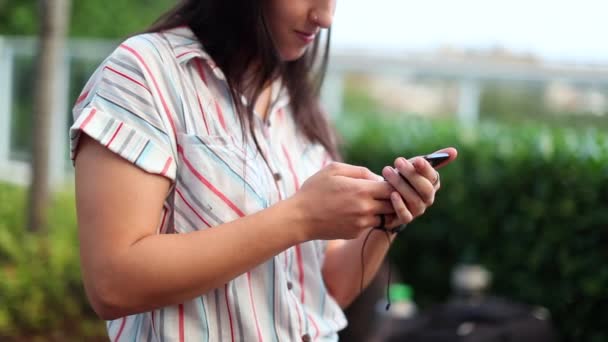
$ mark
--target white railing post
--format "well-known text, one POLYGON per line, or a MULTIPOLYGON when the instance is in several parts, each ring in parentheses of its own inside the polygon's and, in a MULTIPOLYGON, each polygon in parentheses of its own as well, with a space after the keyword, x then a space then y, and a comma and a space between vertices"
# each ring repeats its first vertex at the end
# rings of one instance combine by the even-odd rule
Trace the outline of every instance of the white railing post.
POLYGON ((328 113, 331 120, 337 120, 342 114, 343 106, 344 84, 344 75, 342 72, 328 71, 325 77, 323 87, 321 93, 321 100, 328 113))
POLYGON ((479 120, 479 112, 481 88, 478 80, 468 79, 460 80, 459 87, 459 94, 457 116, 460 123, 464 126, 473 126, 477 124, 479 120))
POLYGON ((7 175, 10 156, 11 126, 12 98, 13 64, 14 56, 13 49, 4 38, 0 37, 0 177, 3 179, 11 175, 7 175))
POLYGON ((52 186, 58 186, 62 185, 66 177, 66 157, 68 133, 67 130, 68 109, 70 81, 70 58, 66 52, 58 61, 56 68, 58 77, 54 80, 56 99, 52 113, 50 138, 49 147, 49 183, 52 186))

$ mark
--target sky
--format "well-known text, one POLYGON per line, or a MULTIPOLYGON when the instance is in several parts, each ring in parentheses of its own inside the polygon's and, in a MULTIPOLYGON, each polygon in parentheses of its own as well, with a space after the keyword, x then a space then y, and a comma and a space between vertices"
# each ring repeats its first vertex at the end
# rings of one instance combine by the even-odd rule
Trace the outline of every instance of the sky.
POLYGON ((421 51, 446 46, 470 48, 485 48, 501 46, 517 52, 529 52, 547 60, 580 63, 608 63, 608 0, 419 0, 338 0, 332 31, 332 48, 372 48, 378 51, 421 51))

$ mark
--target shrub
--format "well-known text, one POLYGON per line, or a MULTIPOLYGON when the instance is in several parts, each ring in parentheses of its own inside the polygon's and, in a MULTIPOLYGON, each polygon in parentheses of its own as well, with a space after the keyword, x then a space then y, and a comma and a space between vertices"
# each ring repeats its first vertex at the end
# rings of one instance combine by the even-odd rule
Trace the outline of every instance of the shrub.
POLYGON ((48 234, 33 234, 26 231, 24 219, 26 196, 25 189, 0 183, 0 304, 0 337, 28 336, 32 338, 39 335, 48 340, 62 340, 89 338, 105 334, 103 323, 97 318, 88 305, 81 282, 76 224, 73 195, 66 192, 58 194, 54 200, 50 213, 48 234))
POLYGON ((436 122, 408 117, 387 121, 365 115, 355 114, 346 116, 341 128, 348 145, 344 158, 351 163, 367 166, 378 174, 384 165, 391 165, 397 156, 412 156, 428 153, 445 146, 458 147, 459 160, 441 170, 442 186, 435 203, 426 214, 412 223, 392 248, 391 257, 406 281, 416 287, 416 301, 425 306, 445 300, 450 294, 450 272, 458 262, 478 262, 489 268, 493 274, 493 292, 513 299, 547 307, 551 312, 563 338, 568 341, 606 341, 608 337, 605 319, 608 315, 608 187, 608 135, 598 130, 577 131, 530 125, 508 126, 485 122, 473 131, 448 122, 436 122))

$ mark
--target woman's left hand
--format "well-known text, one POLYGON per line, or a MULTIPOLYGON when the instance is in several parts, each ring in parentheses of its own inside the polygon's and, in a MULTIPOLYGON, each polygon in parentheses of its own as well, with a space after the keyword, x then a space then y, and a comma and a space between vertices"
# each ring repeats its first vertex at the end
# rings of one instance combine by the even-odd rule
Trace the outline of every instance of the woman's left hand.
POLYGON ((409 160, 402 157, 396 159, 393 167, 388 166, 383 169, 382 173, 384 177, 395 189, 391 196, 391 201, 397 215, 388 218, 385 227, 391 229, 400 225, 409 223, 417 217, 422 215, 434 202, 436 193, 441 187, 440 177, 437 170, 455 160, 457 156, 457 150, 453 148, 446 148, 436 152, 446 152, 451 156, 439 165, 434 168, 422 157, 415 157, 409 160))

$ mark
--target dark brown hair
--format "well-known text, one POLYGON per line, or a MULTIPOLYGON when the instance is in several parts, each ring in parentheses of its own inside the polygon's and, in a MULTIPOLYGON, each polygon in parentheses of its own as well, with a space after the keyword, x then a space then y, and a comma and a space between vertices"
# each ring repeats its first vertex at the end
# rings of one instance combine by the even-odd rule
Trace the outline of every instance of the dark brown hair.
POLYGON ((309 140, 322 144, 334 159, 340 160, 335 132, 321 109, 319 101, 320 90, 327 66, 331 30, 327 30, 322 60, 317 59, 321 43, 321 35, 317 35, 312 47, 300 59, 285 62, 281 60, 273 42, 264 14, 264 5, 267 0, 183 0, 172 9, 159 18, 149 31, 156 32, 184 25, 190 27, 205 49, 225 75, 244 134, 246 123, 258 149, 258 142, 253 132, 253 120, 255 101, 268 83, 280 78, 290 97, 290 103, 297 126, 309 140), (237 94, 243 94, 248 100, 248 106, 242 105, 237 94))

